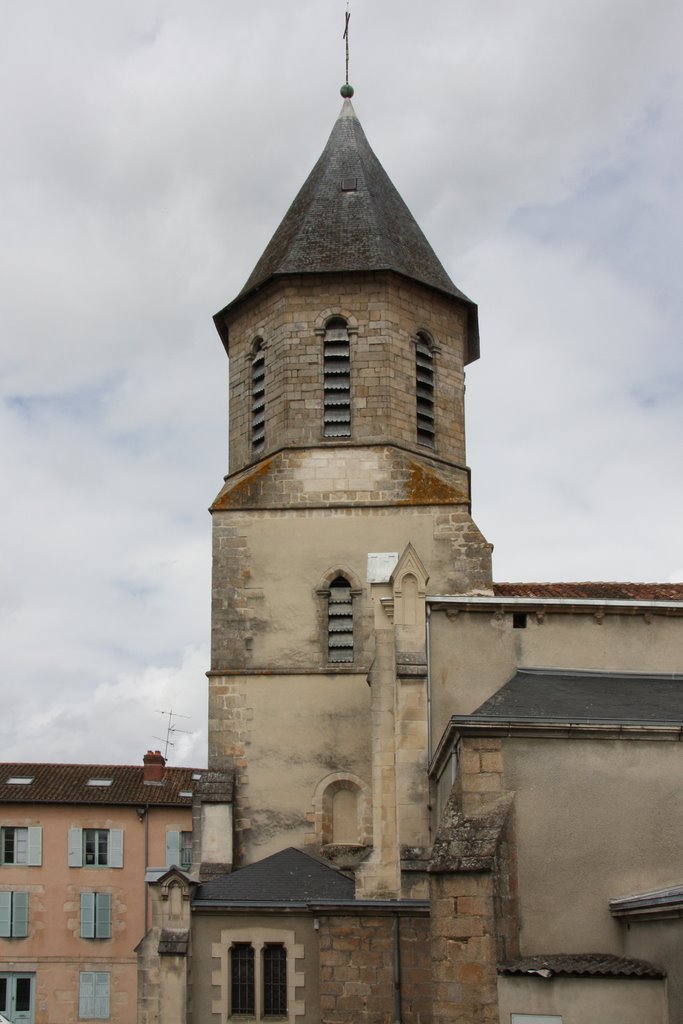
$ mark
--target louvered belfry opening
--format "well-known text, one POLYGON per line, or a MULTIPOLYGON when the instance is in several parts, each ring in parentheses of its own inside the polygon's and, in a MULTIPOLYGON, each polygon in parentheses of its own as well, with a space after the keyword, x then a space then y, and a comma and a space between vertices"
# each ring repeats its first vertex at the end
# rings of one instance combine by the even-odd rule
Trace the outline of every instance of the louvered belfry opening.
POLYGON ((416 403, 417 437, 418 443, 431 447, 435 447, 434 408, 434 372, 432 347, 428 338, 424 334, 418 333, 416 340, 416 403))
POLYGON ((337 576, 330 585, 328 603, 328 661, 338 663, 353 663, 353 610, 351 588, 350 583, 342 576, 337 576))
POLYGON ((264 994, 263 1013, 264 1017, 287 1016, 287 979, 286 975, 287 963, 285 946, 281 944, 267 944, 263 950, 263 980, 264 994))
POLYGON ((347 437, 351 435, 350 357, 350 345, 347 325, 342 317, 334 317, 327 322, 324 337, 324 437, 347 437))
POLYGON ((252 409, 251 436, 252 454, 258 456, 263 453, 265 446, 265 351, 263 341, 259 339, 255 344, 253 350, 251 379, 252 395, 252 409))

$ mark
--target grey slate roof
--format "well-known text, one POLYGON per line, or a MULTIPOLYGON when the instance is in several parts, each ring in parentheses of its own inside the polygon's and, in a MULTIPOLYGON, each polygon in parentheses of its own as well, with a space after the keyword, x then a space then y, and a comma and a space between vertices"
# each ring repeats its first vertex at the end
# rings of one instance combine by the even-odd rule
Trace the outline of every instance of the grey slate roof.
POLYGON ((355 887, 352 881, 335 868, 307 854, 293 848, 289 848, 233 873, 220 876, 201 885, 195 895, 195 902, 209 901, 226 905, 248 903, 262 903, 266 904, 319 902, 329 900, 350 901, 354 899, 355 887))
POLYGON ((598 673, 525 669, 517 672, 513 678, 464 720, 487 721, 539 721, 683 724, 683 676, 636 674, 598 673))
POLYGON ((390 270, 427 285, 468 304, 468 341, 469 361, 479 357, 477 307, 453 284, 418 225, 370 147, 350 100, 345 100, 326 147, 265 250, 241 292, 223 313, 275 275, 390 270))
POLYGON ((593 976, 636 977, 660 979, 666 977, 666 972, 646 961, 616 956, 611 954, 589 953, 587 954, 558 954, 529 956, 512 960, 498 965, 498 973, 505 975, 539 975, 548 979, 554 975, 585 976, 593 976))

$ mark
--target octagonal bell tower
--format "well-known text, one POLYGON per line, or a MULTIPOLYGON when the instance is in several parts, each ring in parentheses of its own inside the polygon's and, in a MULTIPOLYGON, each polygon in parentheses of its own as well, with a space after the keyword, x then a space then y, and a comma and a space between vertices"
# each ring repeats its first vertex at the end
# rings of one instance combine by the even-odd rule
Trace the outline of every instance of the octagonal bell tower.
MULTIPOLYGON (((491 587, 490 547, 472 522, 464 427, 464 367, 479 355, 477 308, 451 281, 369 145, 348 97, 324 150, 239 295, 214 317, 229 359, 230 468, 223 487, 213 503, 212 661, 210 675, 209 767, 235 770, 236 857, 242 864, 291 845, 325 845, 315 801, 330 777, 356 787, 356 824, 340 829, 370 843, 361 825, 361 803, 371 817, 372 731, 367 676, 376 654, 376 626, 368 578, 368 556, 414 550, 426 568, 430 593, 487 592, 491 587)), ((417 845, 422 825, 413 822, 399 841, 417 845)), ((426 750, 415 754, 415 781, 425 764, 426 750)))

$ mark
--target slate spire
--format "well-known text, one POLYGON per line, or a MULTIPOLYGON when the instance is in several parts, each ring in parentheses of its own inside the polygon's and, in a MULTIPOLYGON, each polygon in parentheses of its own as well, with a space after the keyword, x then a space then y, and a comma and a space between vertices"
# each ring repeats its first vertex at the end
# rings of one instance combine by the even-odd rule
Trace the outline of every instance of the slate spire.
POLYGON ((223 312, 240 302, 272 278, 285 275, 390 270, 468 304, 468 362, 479 357, 477 307, 452 282, 423 233, 371 148, 349 98, 345 98, 341 111, 324 150, 238 296, 223 312))

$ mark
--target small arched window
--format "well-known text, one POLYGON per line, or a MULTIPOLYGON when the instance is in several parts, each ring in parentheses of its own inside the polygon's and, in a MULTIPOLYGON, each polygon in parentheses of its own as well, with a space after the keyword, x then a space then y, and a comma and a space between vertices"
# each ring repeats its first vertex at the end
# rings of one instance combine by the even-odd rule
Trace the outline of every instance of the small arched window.
POLYGON ((265 446, 265 346, 262 338, 258 338, 254 343, 252 349, 251 382, 251 446, 253 455, 258 456, 263 453, 265 446))
POLYGON ((354 653, 353 646, 353 601, 350 583, 342 575, 338 575, 329 586, 328 607, 328 661, 336 663, 348 663, 353 662, 354 653))
POLYGON ((323 431, 325 437, 347 437, 351 435, 350 355, 350 346, 347 322, 342 317, 334 317, 326 322, 323 343, 324 378, 324 418, 323 431))
POLYGON ((435 444, 434 409, 434 363, 432 342, 424 332, 418 332, 415 343, 416 373, 416 409, 417 443, 434 448, 435 444))

